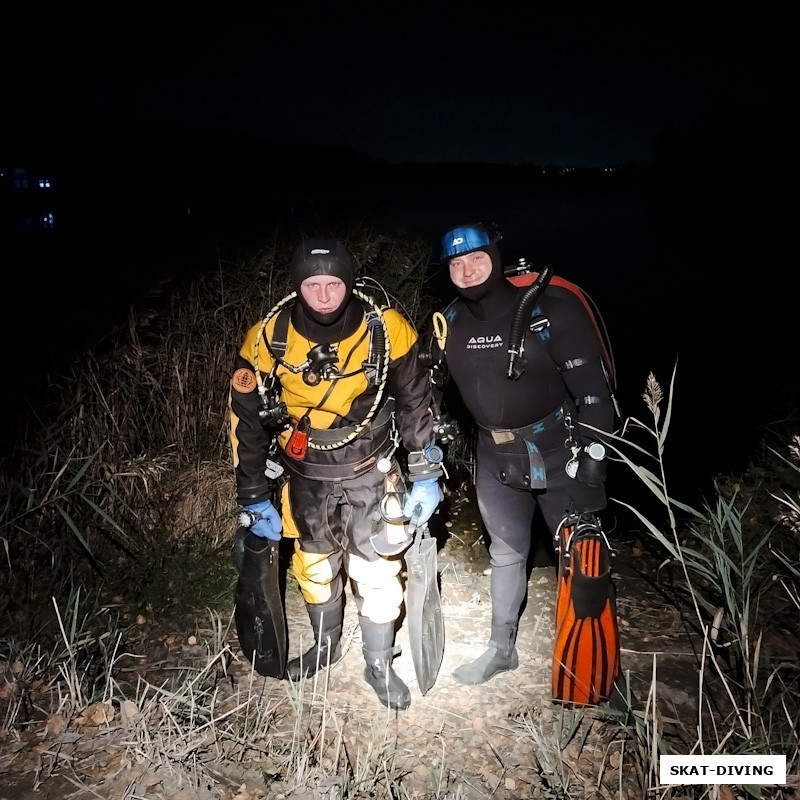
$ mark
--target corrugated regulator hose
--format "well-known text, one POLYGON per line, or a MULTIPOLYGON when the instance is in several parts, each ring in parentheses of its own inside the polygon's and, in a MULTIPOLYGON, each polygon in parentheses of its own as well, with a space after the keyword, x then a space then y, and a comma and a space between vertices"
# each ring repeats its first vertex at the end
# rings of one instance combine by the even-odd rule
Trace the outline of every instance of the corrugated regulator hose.
POLYGON ((526 362, 523 356, 525 335, 532 308, 549 282, 552 274, 552 268, 549 264, 545 264, 536 279, 526 290, 520 299, 514 314, 511 325, 508 350, 509 358, 507 377, 513 380, 518 379, 524 370, 526 362))

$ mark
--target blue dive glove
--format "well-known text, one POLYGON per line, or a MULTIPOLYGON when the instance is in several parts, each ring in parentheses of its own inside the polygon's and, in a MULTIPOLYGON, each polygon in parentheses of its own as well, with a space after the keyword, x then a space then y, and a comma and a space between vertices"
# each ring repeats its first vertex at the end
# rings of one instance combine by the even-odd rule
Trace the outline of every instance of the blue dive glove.
POLYGON ((403 508, 403 514, 410 519, 411 527, 417 527, 424 525, 430 518, 443 498, 442 493, 436 478, 429 478, 414 482, 411 491, 407 496, 403 508))
POLYGON ((269 499, 261 502, 243 507, 243 517, 249 515, 252 521, 249 527, 250 531, 257 536, 274 540, 281 540, 282 524, 281 517, 269 499))

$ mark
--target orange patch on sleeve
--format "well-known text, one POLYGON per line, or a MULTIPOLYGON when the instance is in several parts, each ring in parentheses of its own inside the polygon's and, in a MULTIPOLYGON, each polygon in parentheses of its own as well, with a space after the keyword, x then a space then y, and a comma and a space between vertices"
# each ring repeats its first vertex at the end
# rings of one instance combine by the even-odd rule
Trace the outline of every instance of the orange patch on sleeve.
POLYGON ((251 393, 256 387, 256 378, 252 371, 245 368, 241 368, 236 371, 232 377, 231 382, 234 389, 241 393, 251 393))

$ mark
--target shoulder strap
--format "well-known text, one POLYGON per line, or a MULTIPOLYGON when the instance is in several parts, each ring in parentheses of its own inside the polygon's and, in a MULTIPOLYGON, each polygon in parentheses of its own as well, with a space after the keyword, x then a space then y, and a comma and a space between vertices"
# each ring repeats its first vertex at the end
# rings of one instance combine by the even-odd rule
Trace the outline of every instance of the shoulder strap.
POLYGON ((268 340, 265 335, 264 340, 270 353, 276 361, 282 358, 285 354, 288 347, 288 333, 292 307, 291 304, 282 308, 278 313, 276 321, 274 326, 272 339, 268 340))

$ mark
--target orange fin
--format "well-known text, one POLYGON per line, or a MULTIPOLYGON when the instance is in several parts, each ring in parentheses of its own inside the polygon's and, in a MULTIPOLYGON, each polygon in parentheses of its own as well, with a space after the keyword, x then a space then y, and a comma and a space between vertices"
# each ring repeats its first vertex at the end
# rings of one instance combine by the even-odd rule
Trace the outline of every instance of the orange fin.
POLYGON ((591 513, 579 517, 568 517, 562 524, 559 534, 559 568, 556 613, 556 628, 552 672, 552 696, 554 700, 577 705, 595 705, 608 699, 621 672, 615 589, 611 576, 609 545, 597 519, 591 513))

